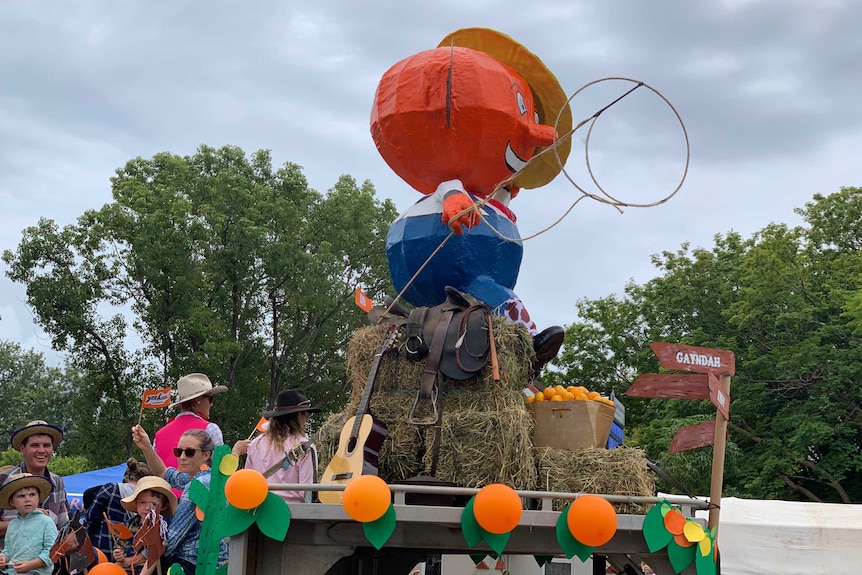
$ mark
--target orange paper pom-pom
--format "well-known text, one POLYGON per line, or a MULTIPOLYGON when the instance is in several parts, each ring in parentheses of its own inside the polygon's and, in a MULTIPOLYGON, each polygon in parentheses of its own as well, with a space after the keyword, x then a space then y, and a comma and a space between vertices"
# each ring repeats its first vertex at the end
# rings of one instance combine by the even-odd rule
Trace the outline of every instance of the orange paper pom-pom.
POLYGON ((347 514, 355 520, 363 523, 377 520, 387 512, 391 503, 391 493, 386 482, 376 475, 361 475, 348 482, 343 494, 342 504, 347 514))
POLYGON ((226 481, 224 490, 227 501, 232 505, 240 509, 251 509, 257 507, 266 499, 268 492, 268 485, 265 477, 258 471, 251 469, 242 469, 232 474, 226 481))
POLYGON ((481 489, 475 497, 473 504, 474 515, 479 525, 486 531, 496 534, 509 533, 519 522, 522 515, 523 506, 520 497, 511 487, 501 484, 491 484, 481 489))
POLYGON ((596 495, 584 495, 576 499, 568 509, 567 522, 570 532, 576 540, 585 545, 594 547, 603 545, 612 539, 617 529, 617 520, 616 513, 612 505, 605 499, 596 495))

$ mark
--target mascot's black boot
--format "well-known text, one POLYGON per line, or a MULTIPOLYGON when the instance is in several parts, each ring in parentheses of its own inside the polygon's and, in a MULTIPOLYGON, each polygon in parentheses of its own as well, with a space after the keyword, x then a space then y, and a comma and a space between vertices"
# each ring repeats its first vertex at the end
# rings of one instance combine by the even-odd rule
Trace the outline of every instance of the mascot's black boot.
POLYGON ((546 364, 556 356, 564 340, 565 331, 563 327, 557 326, 551 326, 538 333, 533 339, 534 350, 536 354, 536 358, 532 366, 534 375, 537 375, 546 364))

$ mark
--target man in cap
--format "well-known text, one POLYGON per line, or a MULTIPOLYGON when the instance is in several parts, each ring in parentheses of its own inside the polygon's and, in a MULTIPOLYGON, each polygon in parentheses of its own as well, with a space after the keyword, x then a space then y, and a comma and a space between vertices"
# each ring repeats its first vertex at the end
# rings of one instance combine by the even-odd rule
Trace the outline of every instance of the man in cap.
MULTIPOLYGON (((23 461, 20 465, 9 470, 4 474, 0 474, 0 483, 4 482, 9 475, 26 473, 47 478, 52 484, 50 496, 39 505, 54 522, 58 529, 62 529, 69 521, 69 507, 64 482, 60 476, 48 470, 47 465, 53 456, 55 447, 63 440, 63 433, 61 429, 42 420, 34 420, 12 433, 10 443, 23 454, 23 461)), ((17 512, 13 510, 5 510, 0 518, 0 548, 5 544, 5 536, 10 520, 16 516, 17 512)))
POLYGON ((192 373, 182 377, 177 381, 178 399, 169 408, 180 404, 182 411, 154 434, 154 449, 167 467, 178 467, 177 459, 173 452, 184 432, 190 429, 203 429, 210 435, 217 446, 224 443, 222 431, 217 424, 209 421, 209 415, 215 394, 227 392, 228 388, 222 385, 214 387, 208 377, 201 373, 192 373))

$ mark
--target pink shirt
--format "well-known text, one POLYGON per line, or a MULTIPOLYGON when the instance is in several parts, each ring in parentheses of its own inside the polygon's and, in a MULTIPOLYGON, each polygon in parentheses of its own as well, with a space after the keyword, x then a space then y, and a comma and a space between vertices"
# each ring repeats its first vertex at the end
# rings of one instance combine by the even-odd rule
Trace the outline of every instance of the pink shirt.
MULTIPOLYGON (((284 457, 286 452, 308 439, 306 435, 300 436, 292 435, 287 438, 282 446, 273 446, 266 435, 262 434, 255 438, 249 445, 247 453, 246 467, 264 473, 284 457)), ((314 482, 316 459, 317 461, 316 450, 312 445, 312 452, 307 453, 300 461, 286 469, 282 468, 267 478, 268 483, 293 483, 310 484, 314 482)), ((307 492, 301 491, 285 491, 279 490, 274 492, 288 502, 304 502, 307 492)))

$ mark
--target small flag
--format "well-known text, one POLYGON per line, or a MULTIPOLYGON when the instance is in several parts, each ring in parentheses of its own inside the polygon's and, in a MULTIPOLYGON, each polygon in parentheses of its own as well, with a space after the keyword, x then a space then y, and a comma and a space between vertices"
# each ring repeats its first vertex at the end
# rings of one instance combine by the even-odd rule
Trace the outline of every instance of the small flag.
POLYGON ((143 408, 160 408, 167 407, 171 402, 171 387, 167 387, 162 389, 150 390, 144 391, 141 406, 143 408))
POLYGON ((255 428, 258 432, 263 433, 267 433, 269 428, 270 423, 268 419, 262 416, 255 428))
POLYGON ((126 525, 122 523, 110 521, 104 513, 103 515, 104 519, 109 531, 115 538, 123 540, 129 540, 133 539, 134 535, 126 525))
POLYGON ((355 294, 355 302, 357 306, 367 313, 372 309, 374 305, 372 300, 362 291, 361 287, 357 287, 355 294))

